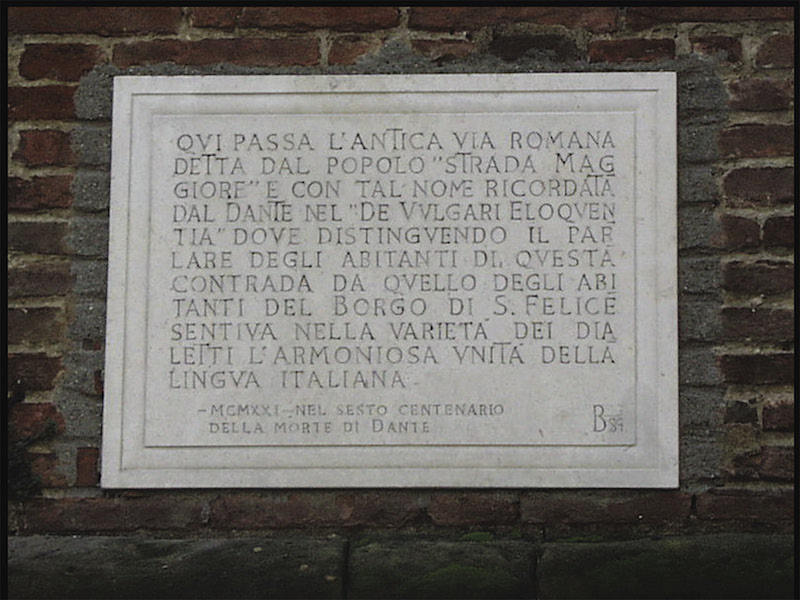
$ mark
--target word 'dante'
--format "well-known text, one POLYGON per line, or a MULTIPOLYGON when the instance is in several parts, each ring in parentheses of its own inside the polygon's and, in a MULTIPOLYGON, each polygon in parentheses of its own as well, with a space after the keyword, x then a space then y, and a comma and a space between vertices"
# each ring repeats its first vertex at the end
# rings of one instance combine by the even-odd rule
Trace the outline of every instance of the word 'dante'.
POLYGON ((668 487, 677 485, 675 77, 664 73, 586 73, 582 74, 353 76, 117 77, 114 96, 111 218, 102 485, 106 487, 360 487, 365 486, 668 487))

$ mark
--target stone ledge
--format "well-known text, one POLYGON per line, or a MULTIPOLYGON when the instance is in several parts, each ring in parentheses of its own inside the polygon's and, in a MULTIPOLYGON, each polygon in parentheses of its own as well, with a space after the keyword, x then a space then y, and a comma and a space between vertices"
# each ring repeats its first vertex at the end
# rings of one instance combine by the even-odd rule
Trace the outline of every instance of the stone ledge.
POLYGON ((355 541, 351 550, 348 571, 348 598, 535 598, 535 545, 521 541, 421 540, 413 537, 355 541))
POLYGON ((133 537, 98 537, 15 536, 9 538, 8 583, 9 598, 360 598, 793 598, 794 573, 793 538, 789 535, 751 534, 720 534, 615 542, 571 542, 536 544, 522 540, 494 539, 490 533, 472 533, 459 538, 393 534, 347 539, 337 536, 305 537, 156 540, 133 537))
POLYGON ((115 598, 338 598, 342 596, 346 541, 339 537, 321 539, 303 538, 279 539, 252 538, 242 539, 151 540, 128 537, 71 537, 34 536, 9 538, 8 588, 9 598, 115 598))
POLYGON ((563 543, 546 545, 539 566, 539 594, 543 598, 792 598, 794 575, 793 538, 788 535, 717 534, 712 535, 607 543, 563 543))

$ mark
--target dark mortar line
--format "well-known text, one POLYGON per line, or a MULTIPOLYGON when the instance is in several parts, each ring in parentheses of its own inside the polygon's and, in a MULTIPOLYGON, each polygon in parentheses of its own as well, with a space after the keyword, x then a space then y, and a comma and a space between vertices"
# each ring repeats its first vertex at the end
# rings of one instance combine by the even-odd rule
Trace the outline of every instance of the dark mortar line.
POLYGON ((345 600, 349 599, 350 585, 350 580, 349 571, 350 563, 351 541, 349 537, 344 537, 344 545, 342 561, 341 592, 340 597, 345 600))

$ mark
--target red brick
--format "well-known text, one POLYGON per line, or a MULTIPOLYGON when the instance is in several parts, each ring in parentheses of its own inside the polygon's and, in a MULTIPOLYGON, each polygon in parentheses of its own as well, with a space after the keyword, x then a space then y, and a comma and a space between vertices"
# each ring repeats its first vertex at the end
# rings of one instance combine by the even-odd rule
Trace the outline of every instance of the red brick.
POLYGON ((733 384, 747 384, 751 385, 768 384, 794 384, 794 353, 785 353, 763 354, 734 354, 723 355, 719 357, 720 368, 725 382, 733 384))
POLYGON ((791 481, 794 477, 794 449, 790 447, 767 446, 755 451, 740 455, 733 459, 727 469, 730 475, 736 478, 746 479, 791 481))
POLYGON ((794 92, 792 82, 768 78, 755 78, 732 81, 729 85, 731 98, 730 105, 732 109, 747 111, 776 111, 790 109, 793 103, 794 92))
POLYGON ((723 157, 734 158, 744 158, 792 156, 794 144, 794 129, 791 125, 763 124, 742 124, 721 131, 719 137, 719 148, 723 157))
POLYGON ((336 31, 349 31, 360 32, 391 28, 400 24, 399 8, 386 6, 340 6, 286 7, 244 7, 238 18, 238 26, 244 28, 263 28, 302 31, 318 29, 330 29, 336 31))
POLYGON ((334 39, 329 52, 329 63, 333 65, 338 64, 353 64, 358 58, 376 50, 380 47, 380 43, 376 41, 367 40, 357 37, 351 37, 347 36, 334 39))
POLYGON ((779 203, 787 203, 794 200, 794 167, 770 167, 750 168, 746 167, 733 170, 726 174, 723 181, 723 188, 729 204, 742 207, 772 206, 779 203))
POLYGON ((522 521, 526 523, 543 524, 596 524, 647 523, 683 520, 689 516, 692 496, 683 492, 663 491, 661 492, 630 492, 623 494, 610 494, 603 492, 574 493, 532 492, 523 495, 521 503, 522 521))
POLYGON ((99 456, 99 449, 95 447, 78 447, 76 457, 76 486, 87 487, 97 487, 99 483, 99 472, 98 468, 99 456))
POLYGON ((794 339, 794 315, 793 311, 786 309, 735 307, 724 307, 722 311, 722 322, 725 339, 734 340, 773 341, 777 342, 790 341, 794 339))
POLYGON ((232 529, 287 528, 317 526, 328 526, 339 523, 339 508, 334 493, 299 493, 295 494, 224 495, 213 501, 211 507, 211 526, 215 528, 232 529))
POLYGON ((777 216, 768 218, 764 224, 763 229, 763 243, 765 247, 773 248, 774 247, 794 247, 794 237, 795 233, 794 218, 793 214, 788 216, 777 216))
POLYGON ((760 226, 755 220, 730 214, 722 214, 720 217, 720 223, 722 234, 721 244, 728 249, 736 249, 755 248, 760 245, 760 226))
POLYGON ((73 178, 70 174, 65 176, 52 176, 34 177, 29 180, 13 177, 8 180, 8 209, 13 210, 33 210, 53 208, 69 208, 72 203, 72 196, 70 188, 73 178))
POLYGON ((438 30, 470 30, 499 25, 507 23, 524 22, 540 25, 560 25, 571 28, 585 29, 597 33, 608 33, 616 30, 619 10, 615 7, 486 7, 411 7, 409 14, 409 27, 415 29, 438 30))
POLYGON ((757 407, 749 403, 740 401, 736 401, 726 406, 723 421, 724 424, 737 423, 745 423, 755 424, 758 420, 757 407))
POLYGON ((8 354, 8 374, 9 382, 20 381, 21 390, 29 391, 48 390, 53 389, 56 378, 62 369, 61 358, 48 356, 42 353, 28 354, 8 354))
POLYGON ((755 64, 760 67, 769 68, 794 68, 795 44, 794 36, 787 34, 776 34, 767 38, 758 50, 755 59, 755 64))
POLYGON ((58 457, 53 454, 40 454, 28 453, 32 474, 39 479, 41 486, 47 488, 63 488, 67 487, 67 479, 59 470, 59 464, 58 457))
POLYGON ((84 33, 102 35, 129 34, 177 33, 181 18, 181 9, 177 7, 81 7, 12 7, 8 9, 8 32, 13 34, 62 33, 84 33))
POLYGON ((76 159, 70 144, 70 133, 54 130, 25 130, 20 132, 20 140, 19 145, 13 156, 14 159, 18 160, 31 167, 44 166, 71 166, 76 164, 76 159))
POLYGON ((94 372, 93 376, 95 393, 99 396, 102 396, 104 392, 104 383, 103 372, 100 370, 94 372))
POLYGON ((140 530, 177 531, 197 530, 204 525, 207 508, 205 501, 191 497, 177 497, 173 494, 168 496, 148 496, 137 498, 86 498, 38 499, 27 502, 24 507, 25 521, 25 533, 67 534, 72 533, 120 533, 140 530))
POLYGON ((794 289, 793 267, 791 263, 763 260, 753 262, 743 262, 735 261, 726 263, 723 267, 723 286, 725 290, 757 295, 762 294, 768 295, 784 293, 794 289))
POLYGON ((770 523, 793 522, 795 517, 794 506, 794 495, 792 491, 780 492, 762 492, 717 490, 713 489, 697 496, 696 505, 696 514, 698 519, 705 521, 745 521, 751 523, 770 523))
POLYGON ((86 44, 27 44, 19 63, 19 74, 29 80, 42 79, 53 79, 61 81, 77 81, 101 61, 102 57, 98 46, 86 44))
POLYGON ((624 40, 601 40, 590 42, 588 49, 589 61, 594 62, 611 62, 615 63, 632 62, 646 62, 674 58, 675 52, 675 43, 673 39, 628 39, 624 40))
POLYGON ((242 11, 244 7, 193 7, 191 12, 192 18, 192 24, 194 27, 209 28, 214 28, 228 30, 233 30, 236 26, 242 11))
POLYGON ((791 432, 795 431, 795 406, 793 402, 789 401, 773 402, 764 404, 762 415, 762 429, 765 431, 774 431, 791 432))
POLYGON ((39 296, 64 295, 69 291, 72 281, 69 264, 65 262, 55 263, 41 263, 37 262, 8 267, 8 298, 17 298, 39 296))
POLYGON ((12 222, 8 224, 8 248, 15 251, 44 254, 67 254, 70 250, 65 241, 68 230, 68 224, 61 222, 32 221, 28 222, 12 222))
POLYGON ((742 49, 740 39, 727 36, 703 36, 701 37, 691 37, 690 40, 693 53, 702 54, 717 58, 722 62, 731 63, 739 63, 742 59, 742 49))
POLYGON ((434 524, 448 526, 465 526, 469 525, 482 526, 513 525, 519 522, 520 513, 518 496, 514 494, 479 492, 467 493, 442 493, 432 496, 429 513, 434 524))
POLYGON ((414 492, 384 490, 378 493, 362 492, 354 492, 338 494, 336 498, 336 518, 339 525, 350 527, 388 527, 393 528, 417 526, 426 522, 427 515, 425 502, 420 501, 419 495, 414 492))
POLYGON ((753 21, 789 21, 794 18, 792 7, 737 7, 733 6, 711 7, 681 7, 671 6, 669 7, 628 7, 626 11, 626 25, 633 29, 643 29, 666 23, 697 22, 730 22, 753 21))
POLYGON ((13 439, 28 438, 42 436, 45 432, 56 434, 63 432, 65 427, 65 420, 54 404, 46 403, 23 403, 13 404, 9 411, 8 432, 13 439))
POLYGON ((113 50, 113 62, 122 67, 143 64, 152 64, 166 62, 189 65, 203 65, 221 63, 228 63, 247 66, 282 66, 311 65, 319 63, 319 54, 318 41, 313 37, 268 39, 262 38, 227 39, 211 39, 194 42, 178 40, 159 40, 126 44, 118 44, 113 50))
POLYGON ((8 121, 37 120, 48 120, 71 119, 75 118, 74 94, 76 89, 70 86, 48 85, 49 86, 26 87, 8 87, 8 121))
POLYGON ((51 307, 32 307, 30 308, 9 308, 7 313, 8 343, 12 344, 29 343, 59 343, 65 327, 64 312, 61 308, 51 307))
POLYGON ((412 40, 411 44, 414 51, 424 55, 431 60, 440 63, 463 58, 473 53, 476 49, 474 44, 470 41, 458 40, 412 40))

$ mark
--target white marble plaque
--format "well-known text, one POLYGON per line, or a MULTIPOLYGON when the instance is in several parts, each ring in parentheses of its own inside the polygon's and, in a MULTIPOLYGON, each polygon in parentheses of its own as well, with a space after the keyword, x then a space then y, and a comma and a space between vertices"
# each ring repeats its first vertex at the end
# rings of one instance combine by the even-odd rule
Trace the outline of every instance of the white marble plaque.
POLYGON ((347 76, 117 77, 114 93, 111 221, 102 475, 103 487, 360 487, 429 486, 668 487, 677 485, 676 158, 675 77, 670 73, 585 73, 577 74, 347 76))

